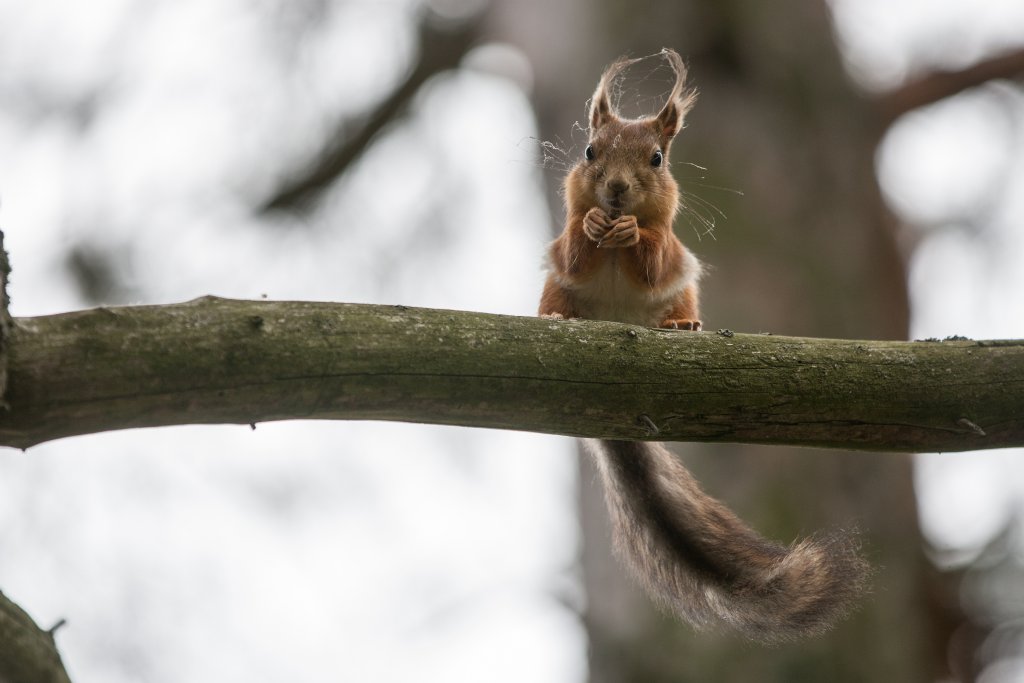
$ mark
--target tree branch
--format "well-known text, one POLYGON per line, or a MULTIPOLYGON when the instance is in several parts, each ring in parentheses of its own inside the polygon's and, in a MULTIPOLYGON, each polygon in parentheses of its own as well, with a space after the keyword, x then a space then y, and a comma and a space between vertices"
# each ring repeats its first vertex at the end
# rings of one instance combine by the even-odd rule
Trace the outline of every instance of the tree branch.
POLYGON ((933 72, 907 82, 896 89, 880 96, 877 105, 883 117, 883 123, 886 128, 898 117, 910 111, 936 102, 992 80, 1001 79, 1020 78, 1024 73, 1024 48, 983 60, 961 70, 942 70, 933 72))
POLYGON ((306 169, 285 181, 263 204, 259 210, 264 213, 285 209, 293 210, 306 208, 359 157, 379 131, 397 116, 425 82, 434 74, 456 67, 478 36, 481 24, 479 17, 454 27, 440 26, 429 15, 421 26, 419 42, 421 53, 416 65, 403 83, 386 99, 368 114, 358 130, 351 132, 348 121, 340 121, 328 136, 321 155, 310 162, 306 169))
POLYGON ((70 683, 69 678, 64 668, 54 642, 53 631, 42 631, 26 612, 0 592, 0 681, 15 683, 70 683))
POLYGON ((207 297, 183 304, 99 309, 15 320, 10 350, 8 409, 0 418, 0 444, 23 448, 59 437, 125 428, 197 423, 249 423, 289 419, 372 419, 487 427, 606 438, 741 442, 907 451, 953 451, 1024 445, 1024 341, 876 342, 679 332, 592 321, 559 322, 478 313, 350 304, 239 301, 207 297))
POLYGON ((9 300, 7 287, 11 270, 8 255, 4 246, 4 234, 0 229, 0 408, 2 408, 7 384, 7 352, 12 323, 9 311, 9 300))

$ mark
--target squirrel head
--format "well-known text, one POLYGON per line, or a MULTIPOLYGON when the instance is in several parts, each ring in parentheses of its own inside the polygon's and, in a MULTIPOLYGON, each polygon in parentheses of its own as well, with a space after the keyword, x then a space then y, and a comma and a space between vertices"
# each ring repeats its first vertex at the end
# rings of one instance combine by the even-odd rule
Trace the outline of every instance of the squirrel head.
POLYGON ((583 158, 572 170, 566 180, 566 197, 570 208, 600 207, 610 214, 633 214, 643 221, 666 219, 670 222, 678 207, 678 188, 668 167, 670 145, 676 134, 682 129, 685 116, 696 100, 696 90, 686 88, 687 70, 681 57, 673 49, 663 49, 661 54, 669 63, 675 74, 675 82, 666 102, 656 115, 633 119, 622 119, 612 104, 610 91, 621 72, 639 59, 620 59, 609 66, 602 75, 592 99, 589 111, 590 131, 583 158))

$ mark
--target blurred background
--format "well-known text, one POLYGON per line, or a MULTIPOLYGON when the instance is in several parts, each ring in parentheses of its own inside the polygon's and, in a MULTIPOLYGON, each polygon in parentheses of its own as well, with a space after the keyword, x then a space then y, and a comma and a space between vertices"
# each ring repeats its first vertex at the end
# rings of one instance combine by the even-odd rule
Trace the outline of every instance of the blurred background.
MULTIPOLYGON (((40 315, 103 304, 169 303, 204 295, 390 303, 532 315, 541 288, 543 246, 561 227, 560 178, 583 151, 586 102, 604 65, 619 55, 648 56, 669 45, 686 56, 702 97, 673 149, 673 169, 688 199, 677 234, 712 267, 705 294, 706 327, 781 334, 887 339, 1024 337, 1024 4, 1016 0, 681 0, 673 3, 565 0, 93 0, 0 0, 0 222, 11 254, 13 315, 40 315)), ((413 425, 298 422, 120 432, 68 439, 20 452, 0 450, 0 588, 46 628, 64 618, 57 640, 74 681, 595 681, 1024 681, 1024 452, 894 455, 689 444, 677 448, 706 485, 767 535, 786 540, 821 529, 857 525, 877 575, 861 610, 824 638, 770 649, 675 624, 652 609, 612 560, 601 494, 570 438, 413 425)), ((672 84, 668 69, 654 56, 632 69, 621 103, 632 115, 656 109, 672 84)))

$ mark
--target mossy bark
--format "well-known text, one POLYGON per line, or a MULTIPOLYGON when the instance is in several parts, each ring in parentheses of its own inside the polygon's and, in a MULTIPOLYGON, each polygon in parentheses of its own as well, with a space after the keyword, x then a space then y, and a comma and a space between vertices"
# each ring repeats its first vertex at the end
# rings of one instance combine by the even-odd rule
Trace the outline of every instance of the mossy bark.
POLYGON ((54 641, 52 632, 41 630, 26 612, 0 592, 0 681, 15 683, 69 683, 69 679, 62 663, 54 641))
POLYGON ((207 297, 183 304, 97 309, 43 317, 15 319, 10 342, 7 408, 0 419, 0 444, 22 448, 60 437, 126 428, 199 423, 251 423, 289 419, 374 419, 512 429, 590 437, 779 444, 899 451, 951 451, 1024 445, 1024 341, 885 342, 795 338, 764 335, 677 332, 590 321, 559 322, 479 313, 337 303, 240 301, 207 297))

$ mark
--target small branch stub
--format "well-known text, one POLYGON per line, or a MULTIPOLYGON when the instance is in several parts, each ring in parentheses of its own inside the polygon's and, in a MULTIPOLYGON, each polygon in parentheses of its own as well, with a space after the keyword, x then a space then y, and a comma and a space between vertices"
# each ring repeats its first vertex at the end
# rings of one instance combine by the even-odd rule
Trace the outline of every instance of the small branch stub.
POLYGON ((957 423, 961 425, 972 431, 975 434, 982 437, 987 436, 986 432, 982 428, 972 421, 966 418, 961 418, 957 423))
POLYGON ((54 641, 54 633, 63 623, 63 619, 48 631, 41 629, 23 609, 0 592, 0 681, 14 683, 70 683, 54 641))
POLYGON ((648 415, 640 415, 638 420, 642 426, 646 429, 649 436, 656 436, 660 431, 655 423, 651 419, 648 415))

